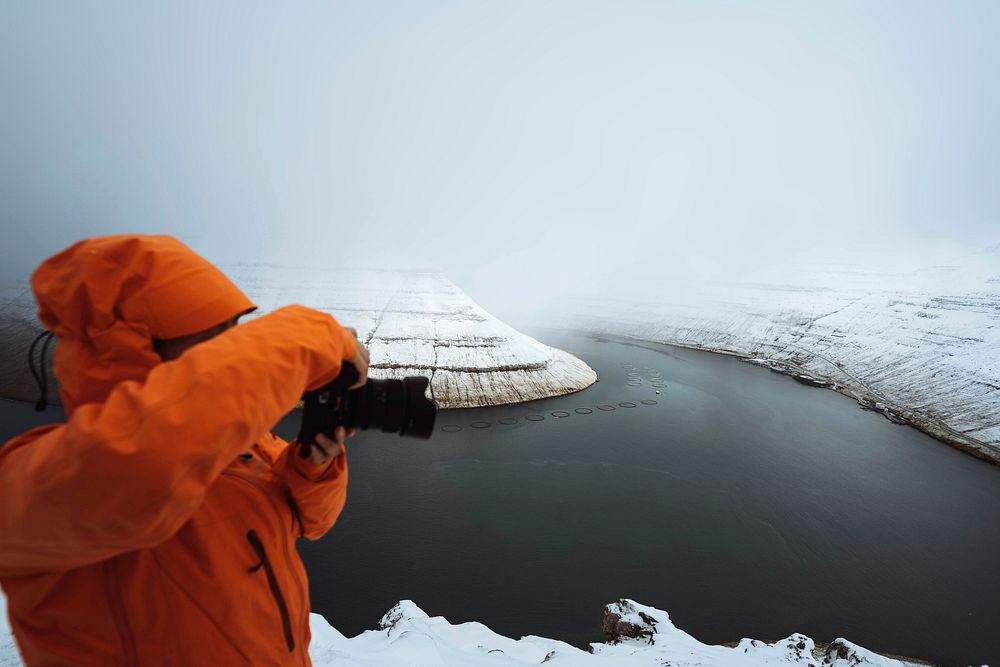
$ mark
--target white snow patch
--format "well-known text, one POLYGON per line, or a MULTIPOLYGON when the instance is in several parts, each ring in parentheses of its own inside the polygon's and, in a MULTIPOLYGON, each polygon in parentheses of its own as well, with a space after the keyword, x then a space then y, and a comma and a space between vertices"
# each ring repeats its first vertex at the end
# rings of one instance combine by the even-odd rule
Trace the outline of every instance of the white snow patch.
POLYGON ((450 624, 442 617, 430 617, 411 601, 403 600, 385 615, 378 630, 367 631, 353 638, 346 638, 328 625, 320 615, 312 614, 314 639, 309 651, 316 667, 343 665, 374 667, 500 667, 543 664, 555 667, 644 667, 714 665, 722 667, 762 667, 766 665, 788 665, 842 667, 869 665, 876 667, 902 667, 913 664, 880 656, 842 640, 832 643, 830 649, 816 650, 814 641, 797 633, 773 644, 745 639, 735 648, 706 645, 673 626, 666 612, 626 599, 608 606, 608 612, 617 614, 621 621, 649 631, 647 636, 611 644, 592 644, 593 654, 559 641, 533 636, 515 640, 498 634, 479 623, 450 624))
POLYGON ((655 302, 583 295, 566 298, 526 323, 617 336, 741 355, 759 364, 829 381, 836 388, 896 420, 907 422, 981 457, 1000 462, 1000 248, 991 248, 960 265, 936 266, 907 273, 881 273, 850 266, 798 266, 791 272, 795 282, 777 279, 754 283, 698 283, 665 286, 655 302))
MULTIPOLYGON (((667 612, 627 599, 606 606, 605 626, 610 618, 618 622, 616 627, 634 630, 635 638, 622 638, 616 643, 593 643, 590 653, 563 642, 529 635, 517 640, 497 634, 483 624, 470 622, 453 625, 442 617, 431 617, 410 600, 402 600, 384 615, 377 630, 370 630, 352 638, 345 637, 318 614, 311 614, 312 641, 308 650, 315 667, 513 667, 544 664, 556 667, 686 667, 710 666, 729 667, 799 666, 804 667, 923 667, 916 663, 887 658, 840 638, 819 649, 810 637, 796 633, 772 644, 745 638, 735 647, 706 645, 674 626, 667 612)), ((12 667, 22 664, 7 622, 5 597, 0 593, 0 667, 12 667)))
POLYGON ((10 629, 7 613, 6 597, 0 592, 0 667, 13 667, 23 665, 13 636, 10 629))

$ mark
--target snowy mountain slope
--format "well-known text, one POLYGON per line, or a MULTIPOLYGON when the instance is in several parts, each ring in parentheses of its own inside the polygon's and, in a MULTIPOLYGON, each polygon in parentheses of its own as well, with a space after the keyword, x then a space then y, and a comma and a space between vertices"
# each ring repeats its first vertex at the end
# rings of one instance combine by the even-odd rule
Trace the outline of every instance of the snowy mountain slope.
MULTIPOLYGON (((840 638, 820 648, 805 635, 794 634, 773 644, 745 638, 735 647, 705 645, 675 627, 666 612, 628 600, 621 600, 606 607, 603 625, 610 643, 591 644, 592 654, 560 641, 534 636, 514 640, 495 633, 483 624, 472 622, 453 625, 441 617, 430 617, 411 601, 403 600, 385 614, 378 628, 348 639, 317 614, 312 614, 310 656, 315 667, 507 667, 544 664, 556 667, 687 667, 706 666, 729 667, 762 667, 775 665, 811 667, 915 667, 919 664, 883 657, 840 638)), ((0 667, 12 667, 22 664, 6 620, 5 599, 0 594, 0 667)))
MULTIPOLYGON (((410 375, 428 375, 431 379, 431 393, 440 409, 513 403, 579 391, 596 381, 596 374, 584 362, 565 352, 542 344, 491 316, 441 274, 422 271, 343 270, 252 265, 222 267, 260 308, 252 317, 290 303, 299 303, 330 312, 344 325, 354 327, 371 352, 371 378, 395 378, 410 375)), ((0 297, 0 396, 36 400, 37 390, 28 371, 26 353, 33 336, 41 330, 36 318, 34 301, 26 284, 7 287, 0 297)))
POLYGON ((561 301, 538 324, 633 338, 741 355, 778 370, 827 381, 865 406, 881 411, 891 419, 910 424, 984 459, 1000 462, 1000 249, 992 248, 959 265, 937 266, 906 273, 879 273, 849 266, 803 266, 794 270, 795 284, 779 280, 745 284, 705 283, 665 287, 657 299, 640 302, 620 299, 578 297, 561 301))

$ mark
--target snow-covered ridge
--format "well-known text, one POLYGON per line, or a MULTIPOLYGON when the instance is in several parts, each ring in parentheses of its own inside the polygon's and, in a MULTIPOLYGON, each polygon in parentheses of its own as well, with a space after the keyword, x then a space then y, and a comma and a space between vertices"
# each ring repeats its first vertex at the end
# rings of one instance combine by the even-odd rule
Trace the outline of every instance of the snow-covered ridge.
POLYGON ((545 664, 555 667, 659 667, 666 665, 689 667, 708 665, 723 667, 761 667, 765 665, 796 665, 818 667, 849 667, 859 665, 878 667, 904 667, 917 664, 883 657, 840 638, 820 648, 808 637, 797 633, 773 644, 745 638, 735 647, 705 645, 675 627, 666 612, 625 599, 606 606, 604 614, 604 630, 609 642, 591 644, 591 653, 562 642, 532 635, 516 640, 497 634, 482 624, 473 622, 452 625, 443 617, 430 617, 411 601, 401 601, 382 618, 378 630, 368 631, 348 640, 321 617, 313 613, 311 656, 315 666, 388 667, 508 667, 545 664))
POLYGON ((946 442, 985 459, 1000 463, 1000 248, 993 247, 958 265, 942 265, 905 273, 880 273, 849 266, 799 266, 793 272, 795 283, 778 280, 739 284, 707 283, 665 286, 655 300, 641 301, 580 296, 562 301, 547 312, 541 324, 740 355, 810 383, 830 386, 857 399, 862 406, 879 411, 895 421, 909 423, 946 442))
MULTIPOLYGON (((440 409, 507 404, 560 395, 580 390, 596 381, 596 373, 580 359, 528 337, 490 315, 440 273, 428 271, 401 271, 362 269, 295 268, 254 264, 221 267, 259 305, 258 315, 295 302, 330 312, 344 325, 355 327, 371 353, 371 378, 399 378, 409 375, 429 375, 432 398, 440 409)), ((26 353, 33 336, 40 331, 34 301, 26 284, 6 288, 0 305, 0 396, 25 400, 37 399, 37 391, 26 364, 26 353)))
MULTIPOLYGON (((560 641, 530 635, 516 640, 497 634, 481 623, 471 622, 453 625, 441 617, 430 617, 411 601, 403 600, 384 615, 377 630, 370 630, 350 639, 344 636, 318 614, 311 614, 310 656, 315 667, 504 667, 545 664, 554 667, 690 667, 707 666, 730 667, 760 667, 778 665, 809 667, 916 667, 920 664, 884 657, 842 639, 818 647, 812 639, 797 633, 775 643, 744 639, 734 647, 705 645, 674 626, 666 612, 625 599, 606 606, 603 626, 609 642, 592 644, 590 653, 560 641)), ((22 664, 7 622, 4 596, 0 595, 0 667, 12 667, 22 664)))

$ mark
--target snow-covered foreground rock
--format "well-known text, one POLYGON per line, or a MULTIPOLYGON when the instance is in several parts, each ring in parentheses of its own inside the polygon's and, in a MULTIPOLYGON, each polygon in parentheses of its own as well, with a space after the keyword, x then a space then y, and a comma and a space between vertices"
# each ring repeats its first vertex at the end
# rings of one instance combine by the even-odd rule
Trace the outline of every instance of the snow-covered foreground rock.
MULTIPOLYGON (((296 302, 330 312, 344 325, 354 327, 371 352, 371 378, 395 378, 410 375, 429 375, 432 397, 440 409, 514 403, 579 391, 597 380, 595 372, 580 359, 528 337, 490 315, 440 273, 425 271, 398 271, 359 269, 290 268, 255 264, 222 267, 251 298, 263 313, 296 302)), ((38 394, 26 362, 26 352, 34 335, 41 330, 36 317, 36 308, 26 280, 20 285, 8 286, 0 298, 0 396, 34 401, 38 394)))
POLYGON ((813 384, 829 385, 896 421, 909 423, 934 436, 982 458, 1000 463, 1000 247, 994 247, 955 265, 935 266, 906 273, 880 273, 849 266, 798 266, 786 273, 790 278, 738 284, 704 283, 664 285, 662 291, 646 301, 578 296, 559 301, 533 322, 542 325, 632 338, 739 355, 813 384))
MULTIPOLYGON (((317 614, 312 614, 310 654, 315 667, 508 667, 543 664, 558 667, 592 666, 597 667, 692 667, 703 665, 726 667, 762 667, 766 665, 789 665, 839 667, 866 665, 874 667, 905 667, 918 664, 883 657, 840 638, 820 648, 807 636, 795 634, 773 644, 745 638, 735 647, 705 645, 673 626, 666 612, 627 599, 608 605, 605 611, 604 628, 612 642, 592 645, 593 654, 559 641, 532 636, 515 640, 499 635, 480 623, 471 622, 453 625, 441 617, 430 617, 411 601, 403 600, 382 617, 379 629, 367 631, 353 638, 345 637, 317 614)), ((0 594, 0 667, 11 667, 22 664, 7 623, 5 599, 0 594)))
POLYGON ((797 634, 772 644, 744 638, 735 648, 705 645, 673 626, 666 612, 628 600, 622 600, 605 608, 604 627, 614 643, 592 644, 592 654, 560 641, 531 636, 515 640, 497 634, 482 624, 473 622, 453 625, 441 617, 430 617, 411 601, 402 601, 384 616, 378 630, 368 631, 354 638, 345 638, 315 613, 312 620, 313 641, 310 652, 316 666, 387 667, 499 667, 546 664, 555 667, 645 667, 713 665, 724 667, 752 667, 768 665, 825 665, 839 667, 862 665, 901 667, 914 664, 884 657, 840 639, 818 650, 810 638, 797 634))

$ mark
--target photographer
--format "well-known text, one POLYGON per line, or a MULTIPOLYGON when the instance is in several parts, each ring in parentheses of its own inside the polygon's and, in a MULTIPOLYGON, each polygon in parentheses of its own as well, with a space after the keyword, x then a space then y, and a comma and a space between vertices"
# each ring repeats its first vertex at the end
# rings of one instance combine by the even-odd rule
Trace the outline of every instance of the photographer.
POLYGON ((12 629, 27 665, 309 665, 309 596, 305 572, 294 546, 296 537, 319 538, 333 525, 346 500, 347 466, 343 443, 353 432, 338 428, 335 441, 319 435, 307 459, 269 430, 304 394, 335 379, 346 362, 357 368, 361 387, 367 379, 368 354, 351 329, 343 328, 329 314, 293 305, 235 327, 238 318, 256 308, 223 273, 181 243, 166 236, 118 236, 83 240, 44 262, 31 277, 42 323, 57 337, 54 365, 68 422, 37 428, 10 441, 0 451, 0 582, 7 596, 12 629))

